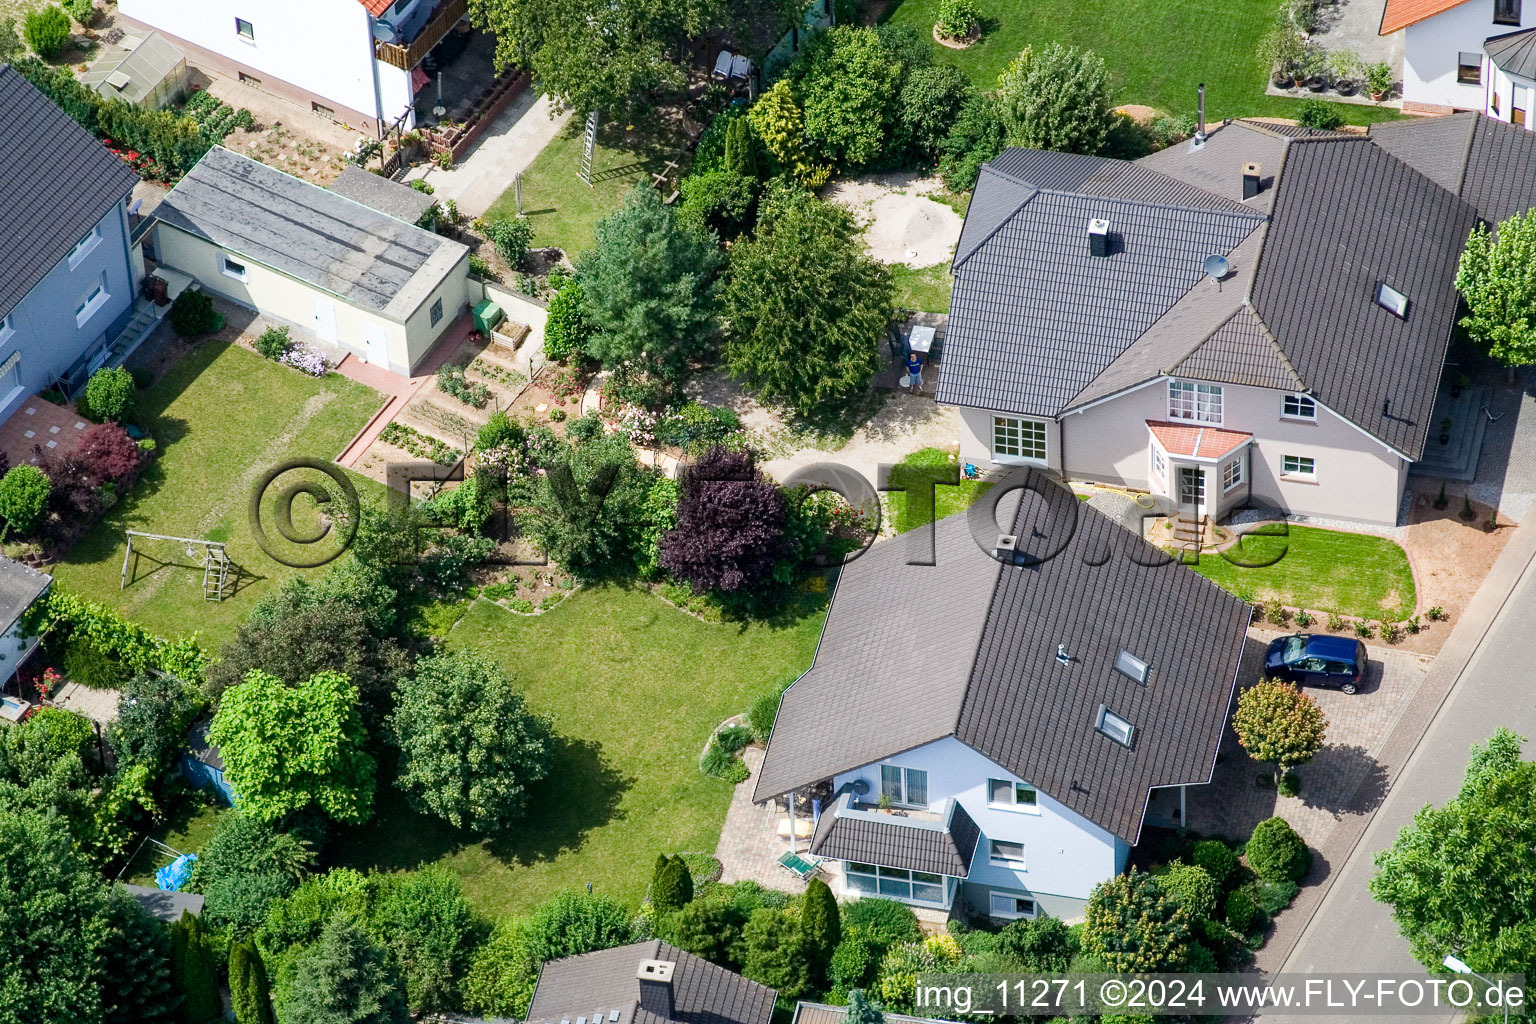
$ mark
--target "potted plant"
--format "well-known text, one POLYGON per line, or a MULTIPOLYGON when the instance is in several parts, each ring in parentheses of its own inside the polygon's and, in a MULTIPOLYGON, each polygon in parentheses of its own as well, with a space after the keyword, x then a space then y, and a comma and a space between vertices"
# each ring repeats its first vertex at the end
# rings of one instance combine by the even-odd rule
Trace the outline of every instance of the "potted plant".
POLYGON ((1366 66, 1364 73, 1366 87, 1371 99, 1377 102, 1384 100, 1391 90, 1394 83, 1394 78, 1391 66, 1385 62, 1376 62, 1366 66))
POLYGON ((1354 50, 1345 49, 1330 53, 1328 59, 1328 68, 1333 77, 1335 90, 1342 96, 1352 96, 1359 90, 1359 79, 1363 62, 1354 50))
POLYGON ((1458 370, 1452 374, 1450 382, 1450 393, 1452 398, 1456 398, 1460 396, 1462 392, 1470 382, 1470 378, 1463 372, 1458 370))
POLYGON ((884 814, 891 814, 893 809, 893 802, 891 796, 887 793, 882 793, 877 802, 877 809, 884 814))
POLYGON ((1328 81, 1326 75, 1328 68, 1328 54, 1321 47, 1309 43, 1302 61, 1302 69, 1305 75, 1304 84, 1310 92, 1319 93, 1327 89, 1328 81))
POLYGON ((1288 88, 1292 83, 1301 84, 1297 76, 1305 48, 1305 42, 1300 33, 1285 19, 1280 19, 1264 37, 1259 48, 1259 58, 1272 67, 1272 80, 1278 88, 1288 88))
POLYGON ((1441 445, 1448 445, 1450 438, 1449 432, 1452 426, 1453 422, 1450 417, 1444 417, 1441 423, 1441 432, 1438 439, 1441 445))

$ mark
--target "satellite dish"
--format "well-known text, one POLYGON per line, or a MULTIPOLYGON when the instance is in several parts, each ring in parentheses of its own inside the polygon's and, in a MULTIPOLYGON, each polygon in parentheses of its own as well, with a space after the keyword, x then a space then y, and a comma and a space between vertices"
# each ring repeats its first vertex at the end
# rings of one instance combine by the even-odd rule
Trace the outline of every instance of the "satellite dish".
POLYGON ((1203 270, 1206 275, 1218 282, 1227 276, 1230 271, 1229 261, 1223 256, 1218 254, 1206 257, 1203 263, 1203 270))

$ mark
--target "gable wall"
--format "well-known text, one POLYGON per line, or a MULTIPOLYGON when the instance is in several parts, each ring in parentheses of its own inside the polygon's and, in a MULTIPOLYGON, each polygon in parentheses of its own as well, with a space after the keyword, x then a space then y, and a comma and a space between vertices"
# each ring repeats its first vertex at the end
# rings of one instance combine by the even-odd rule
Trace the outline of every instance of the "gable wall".
MULTIPOLYGON (((1404 55, 1402 77, 1403 96, 1408 101, 1441 105, 1486 112, 1488 84, 1492 81, 1494 70, 1482 51, 1486 38, 1520 30, 1516 26, 1496 25, 1493 21, 1493 0, 1468 0, 1458 6, 1403 30, 1404 55), (1459 51, 1475 52, 1483 57, 1483 81, 1479 84, 1457 82, 1457 60, 1459 51)), ((1522 5, 1522 28, 1536 27, 1536 0, 1526 0, 1522 5)), ((1502 117, 1509 118, 1507 106, 1502 117)))

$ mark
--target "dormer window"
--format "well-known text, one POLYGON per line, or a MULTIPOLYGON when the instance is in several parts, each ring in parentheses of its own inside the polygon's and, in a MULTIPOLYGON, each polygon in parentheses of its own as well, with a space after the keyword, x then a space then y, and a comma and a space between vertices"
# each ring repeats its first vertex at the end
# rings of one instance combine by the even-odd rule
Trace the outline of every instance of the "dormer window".
POLYGON ((1123 675, 1138 683, 1145 684, 1149 673, 1149 666, 1145 661, 1123 648, 1118 654, 1115 663, 1115 669, 1123 675))
POLYGON ((1379 282, 1376 288, 1375 302, 1384 309, 1401 319, 1405 319, 1409 306, 1409 300, 1407 296, 1384 282, 1379 282))
POLYGON ((1111 711, 1107 706, 1101 704, 1098 709, 1095 727, 1097 731, 1119 744, 1128 748, 1132 746, 1135 730, 1133 725, 1127 720, 1111 711))

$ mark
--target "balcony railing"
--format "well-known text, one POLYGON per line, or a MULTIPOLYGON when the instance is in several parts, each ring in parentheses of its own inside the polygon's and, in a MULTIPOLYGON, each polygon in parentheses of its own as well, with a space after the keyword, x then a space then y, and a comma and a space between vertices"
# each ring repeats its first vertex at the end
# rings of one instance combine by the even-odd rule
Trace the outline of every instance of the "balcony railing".
POLYGON ((375 41, 375 51, 378 59, 397 67, 408 71, 418 66, 431 50, 456 23, 468 12, 468 0, 446 0, 434 16, 423 28, 416 38, 407 45, 375 41))

